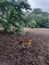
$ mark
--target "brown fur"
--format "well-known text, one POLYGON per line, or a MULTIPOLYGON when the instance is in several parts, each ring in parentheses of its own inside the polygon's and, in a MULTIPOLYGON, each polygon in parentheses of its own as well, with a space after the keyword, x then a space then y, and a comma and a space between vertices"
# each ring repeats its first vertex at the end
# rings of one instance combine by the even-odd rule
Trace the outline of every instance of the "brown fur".
POLYGON ((31 39, 22 39, 20 42, 20 43, 22 46, 26 45, 30 46, 28 45, 31 45, 32 41, 31 39))

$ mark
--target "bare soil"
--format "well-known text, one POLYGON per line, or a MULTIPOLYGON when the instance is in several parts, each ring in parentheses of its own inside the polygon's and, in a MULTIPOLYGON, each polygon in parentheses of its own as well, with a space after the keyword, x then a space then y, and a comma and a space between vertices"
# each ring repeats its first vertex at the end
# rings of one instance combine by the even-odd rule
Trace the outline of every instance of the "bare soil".
POLYGON ((40 28, 32 28, 34 29, 30 28, 25 28, 24 31, 25 31, 25 35, 16 35, 1 33, 0 31, 0 65, 49 65, 49 29, 42 28, 44 29, 40 28), (28 38, 32 39, 32 43, 30 47, 27 47, 23 48, 19 45, 19 41, 24 38, 28 38))

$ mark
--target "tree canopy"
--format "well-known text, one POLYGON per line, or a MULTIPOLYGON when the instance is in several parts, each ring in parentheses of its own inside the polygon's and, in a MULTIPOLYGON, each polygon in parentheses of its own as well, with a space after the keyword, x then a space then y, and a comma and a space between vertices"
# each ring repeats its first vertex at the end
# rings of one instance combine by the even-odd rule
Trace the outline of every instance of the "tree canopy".
POLYGON ((28 4, 27 0, 23 1, 25 0, 20 0, 20 3, 19 0, 15 1, 17 0, 0 0, 0 23, 2 27, 3 27, 5 31, 9 31, 10 32, 14 30, 15 31, 17 29, 20 29, 22 24, 25 20, 25 12, 22 10, 25 9, 25 11, 30 10, 31 9, 29 3, 28 4), (15 29, 11 28, 14 27, 15 29), (18 2, 19 2, 19 3, 18 4, 18 2))
POLYGON ((49 13, 42 10, 43 9, 37 8, 35 9, 30 13, 29 13, 27 17, 27 22, 28 20, 31 24, 29 25, 32 27, 43 27, 41 28, 45 27, 43 28, 49 28, 49 13), (36 24, 33 25, 32 22, 34 22, 35 20, 36 24), (33 21, 33 20, 34 20, 34 21, 33 21))

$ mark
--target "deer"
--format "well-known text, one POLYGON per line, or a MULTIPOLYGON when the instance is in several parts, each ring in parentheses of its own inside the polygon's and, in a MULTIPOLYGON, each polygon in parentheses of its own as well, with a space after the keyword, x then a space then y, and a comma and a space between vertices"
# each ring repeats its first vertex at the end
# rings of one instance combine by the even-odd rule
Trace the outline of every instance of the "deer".
POLYGON ((20 40, 20 43, 19 43, 22 47, 27 46, 29 47, 31 45, 32 41, 33 40, 27 38, 25 39, 20 40))

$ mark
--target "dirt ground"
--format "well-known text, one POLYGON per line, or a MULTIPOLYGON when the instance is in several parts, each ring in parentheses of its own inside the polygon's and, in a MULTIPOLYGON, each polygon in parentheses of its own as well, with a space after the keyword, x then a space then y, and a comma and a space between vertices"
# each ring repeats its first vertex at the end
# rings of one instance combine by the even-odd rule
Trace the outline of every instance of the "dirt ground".
POLYGON ((0 65, 49 65, 49 29, 44 29, 46 28, 41 29, 43 28, 32 28, 34 29, 29 28, 25 28, 24 31, 27 33, 24 35, 14 35, 2 33, 0 31, 0 65), (19 41, 24 38, 28 38, 32 39, 32 43, 30 47, 29 48, 27 47, 23 48, 19 45, 19 41))

